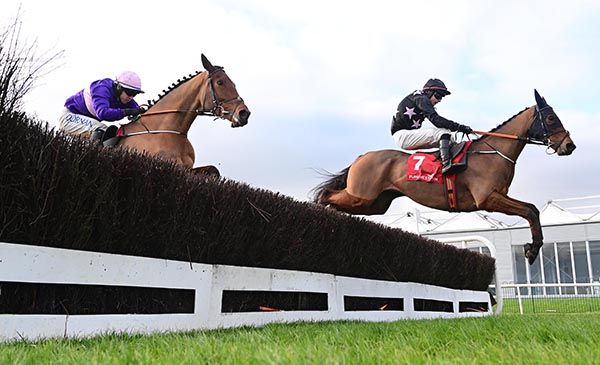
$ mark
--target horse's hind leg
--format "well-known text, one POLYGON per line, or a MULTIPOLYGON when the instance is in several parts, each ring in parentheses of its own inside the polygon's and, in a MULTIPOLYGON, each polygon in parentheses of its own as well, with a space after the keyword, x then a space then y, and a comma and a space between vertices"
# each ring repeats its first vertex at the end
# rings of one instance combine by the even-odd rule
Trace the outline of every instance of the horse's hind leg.
POLYGON ((384 214, 387 210, 393 198, 389 199, 389 195, 381 199, 382 195, 376 199, 365 199, 353 196, 344 189, 330 194, 326 199, 326 203, 338 210, 351 214, 366 215, 384 214))
POLYGON ((358 212, 358 211, 362 209, 367 205, 369 205, 372 201, 365 200, 351 195, 344 189, 339 191, 330 193, 324 201, 324 203, 328 204, 338 210, 353 214, 363 214, 358 212))
POLYGON ((403 194, 398 191, 394 190, 387 190, 383 191, 371 205, 371 208, 373 212, 372 214, 384 214, 389 208, 393 200, 398 197, 403 196, 403 194))

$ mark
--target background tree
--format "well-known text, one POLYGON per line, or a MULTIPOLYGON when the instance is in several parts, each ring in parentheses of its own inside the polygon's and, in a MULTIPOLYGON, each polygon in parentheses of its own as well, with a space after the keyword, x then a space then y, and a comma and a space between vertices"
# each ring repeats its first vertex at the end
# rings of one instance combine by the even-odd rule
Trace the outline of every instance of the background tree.
POLYGON ((61 58, 64 52, 63 50, 57 52, 45 51, 38 55, 38 44, 36 39, 31 42, 21 40, 22 23, 20 7, 15 17, 5 26, 0 29, 0 116, 11 114, 18 111, 22 111, 24 96, 34 87, 39 78, 56 69, 60 65, 54 66, 55 61, 61 58))

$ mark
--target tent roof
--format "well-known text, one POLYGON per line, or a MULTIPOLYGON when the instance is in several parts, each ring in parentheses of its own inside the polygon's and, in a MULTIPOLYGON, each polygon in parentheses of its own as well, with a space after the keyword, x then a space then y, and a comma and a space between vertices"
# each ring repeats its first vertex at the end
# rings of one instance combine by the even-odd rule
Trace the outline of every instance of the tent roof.
POLYGON ((486 214, 479 212, 472 212, 468 213, 462 213, 456 214, 452 217, 430 231, 442 232, 440 231, 453 231, 476 230, 489 229, 508 228, 509 226, 505 223, 493 218, 486 214))
MULTIPOLYGON (((528 222, 521 218, 515 223, 509 224, 493 217, 485 212, 453 213, 433 210, 424 211, 416 210, 415 211, 402 214, 394 214, 372 219, 379 223, 410 232, 416 233, 439 232, 469 231, 499 229, 528 226, 528 222)), ((595 199, 600 203, 600 196, 587 197, 556 200, 549 201, 542 209, 540 213, 540 221, 542 225, 550 225, 576 223, 582 223, 590 221, 600 221, 600 205, 573 206, 580 205, 583 200, 586 204, 595 199), (584 213, 575 213, 583 209, 587 211, 584 213)))

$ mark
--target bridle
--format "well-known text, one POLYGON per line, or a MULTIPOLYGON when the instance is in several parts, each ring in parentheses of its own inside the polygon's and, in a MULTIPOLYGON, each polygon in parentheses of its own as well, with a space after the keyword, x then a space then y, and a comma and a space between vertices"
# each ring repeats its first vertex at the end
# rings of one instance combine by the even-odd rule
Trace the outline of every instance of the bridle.
POLYGON ((553 143, 557 146, 561 146, 564 141, 570 134, 569 130, 565 130, 562 124, 558 118, 556 123, 549 127, 544 121, 547 115, 551 113, 557 116, 549 105, 539 108, 536 104, 536 118, 529 129, 527 137, 529 138, 531 144, 545 145, 547 147, 546 154, 553 154, 558 151, 552 146, 553 144, 550 140, 550 137, 561 132, 565 132, 564 137, 557 143, 553 143), (540 132, 536 134, 537 130, 541 130, 541 139, 539 136, 540 132), (548 153, 550 149, 555 151, 548 153))
POLYGON ((208 73, 207 83, 212 100, 213 107, 209 110, 199 109, 168 109, 156 111, 152 111, 148 110, 132 119, 132 122, 139 122, 145 129, 145 131, 122 134, 121 138, 139 135, 152 134, 172 134, 186 136, 186 133, 175 130, 149 130, 142 120, 142 117, 146 116, 176 113, 193 113, 197 116, 210 116, 215 117, 214 120, 221 119, 226 120, 226 116, 233 113, 234 114, 243 102, 243 99, 239 96, 224 100, 219 100, 214 90, 212 76, 218 72, 224 72, 223 67, 216 66, 216 69, 208 73), (232 101, 237 101, 238 101, 233 111, 231 112, 225 109, 224 105, 232 101))
MULTIPOLYGON (((561 146, 564 141, 570 134, 569 130, 565 130, 559 119, 551 128, 544 122, 545 118, 549 113, 553 113, 553 108, 547 105, 541 108, 536 104, 536 111, 532 119, 534 119, 529 128, 525 137, 514 135, 492 132, 474 131, 475 134, 486 135, 516 140, 531 144, 546 146, 546 154, 552 154, 557 153, 557 150, 552 145, 561 146), (557 143, 552 143, 549 137, 561 132, 565 132, 564 137, 557 143), (553 152, 548 153, 551 149, 553 152)), ((475 151, 480 154, 497 154, 508 161, 514 164, 517 162, 499 151, 487 142, 486 140, 481 141, 492 149, 492 151, 475 151)))

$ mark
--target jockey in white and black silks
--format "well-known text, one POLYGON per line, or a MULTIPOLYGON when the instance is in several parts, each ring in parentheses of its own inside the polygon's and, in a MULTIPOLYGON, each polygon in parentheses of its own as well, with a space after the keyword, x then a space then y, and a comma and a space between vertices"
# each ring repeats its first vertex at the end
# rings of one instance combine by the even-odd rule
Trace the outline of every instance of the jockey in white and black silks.
MULTIPOLYGON (((117 121, 129 116, 137 116, 144 111, 133 99, 135 95, 142 93, 140 77, 135 72, 126 71, 117 76, 115 80, 107 78, 94 81, 87 87, 68 98, 64 104, 65 108, 59 118, 59 125, 61 130, 70 135, 81 135, 85 133, 92 133, 92 139, 97 138, 103 140, 113 136, 104 136, 108 126, 100 121, 117 121)), ((112 131, 116 134, 116 127, 112 131)))
POLYGON ((400 148, 408 150, 430 148, 439 146, 442 163, 442 173, 451 172, 452 165, 450 153, 451 133, 456 131, 468 134, 472 133, 472 128, 452 121, 441 116, 435 110, 434 106, 441 101, 443 97, 451 94, 442 81, 438 79, 429 79, 421 90, 417 90, 405 97, 400 103, 392 120, 391 131, 394 141, 400 148), (426 117, 436 128, 420 128, 426 117))

